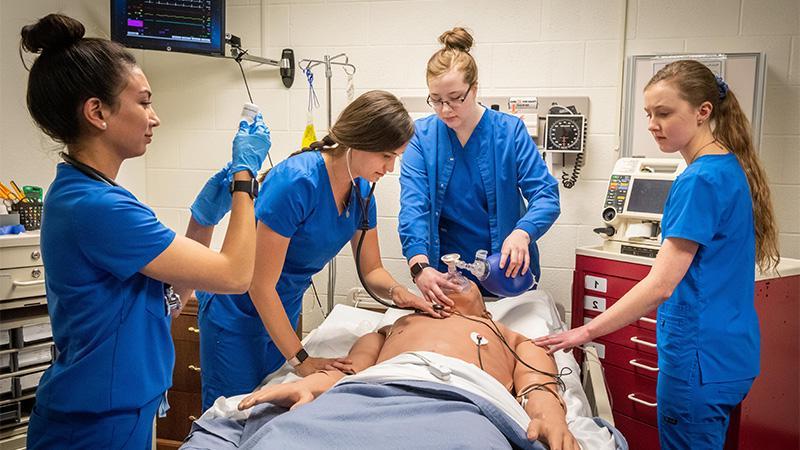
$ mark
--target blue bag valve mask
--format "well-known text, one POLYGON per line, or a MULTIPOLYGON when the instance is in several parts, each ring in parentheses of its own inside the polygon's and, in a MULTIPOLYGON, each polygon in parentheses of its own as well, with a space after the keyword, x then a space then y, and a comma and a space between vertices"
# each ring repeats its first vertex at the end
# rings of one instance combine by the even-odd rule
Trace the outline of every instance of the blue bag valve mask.
MULTIPOLYGON (((474 263, 461 262, 460 255, 454 253, 442 256, 442 261, 448 265, 448 273, 457 272, 456 268, 467 270, 475 276, 486 290, 501 297, 510 297, 519 295, 531 289, 535 285, 535 280, 530 269, 513 278, 505 276, 505 270, 500 268, 500 260, 501 254, 497 253, 487 257, 488 252, 484 250, 477 250, 474 263)), ((463 279, 464 277, 458 274, 463 279)))

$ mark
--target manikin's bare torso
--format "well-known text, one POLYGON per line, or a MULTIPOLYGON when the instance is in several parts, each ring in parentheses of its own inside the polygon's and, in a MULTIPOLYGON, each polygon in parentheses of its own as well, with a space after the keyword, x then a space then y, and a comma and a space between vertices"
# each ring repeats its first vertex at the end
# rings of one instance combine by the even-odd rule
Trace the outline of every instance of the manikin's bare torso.
MULTIPOLYGON (((413 351, 428 351, 456 358, 481 367, 513 393, 513 375, 516 359, 490 328, 490 320, 482 317, 474 316, 466 316, 472 319, 479 320, 483 323, 478 323, 456 314, 441 320, 421 314, 410 314, 399 319, 391 326, 381 330, 387 337, 378 357, 377 364, 403 353, 413 351), (480 359, 478 355, 478 345, 469 336, 474 332, 482 336, 484 344, 480 346, 480 359)), ((512 349, 526 338, 499 323, 494 322, 512 349)))

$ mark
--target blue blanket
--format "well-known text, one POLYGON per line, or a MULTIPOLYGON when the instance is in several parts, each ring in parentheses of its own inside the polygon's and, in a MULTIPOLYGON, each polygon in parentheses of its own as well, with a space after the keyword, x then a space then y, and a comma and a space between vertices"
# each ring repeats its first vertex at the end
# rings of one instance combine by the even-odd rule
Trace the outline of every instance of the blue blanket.
MULTIPOLYGON (((339 384, 312 402, 291 412, 270 404, 260 405, 254 409, 248 420, 243 422, 216 418, 212 420, 200 419, 193 426, 189 438, 181 448, 185 450, 206 449, 374 449, 439 449, 448 448, 471 449, 546 449, 541 443, 528 441, 525 431, 492 404, 481 397, 455 387, 429 382, 406 381, 381 384, 353 382, 339 384)), ((612 426, 608 428, 617 436, 618 450, 627 450, 625 441, 612 426)))

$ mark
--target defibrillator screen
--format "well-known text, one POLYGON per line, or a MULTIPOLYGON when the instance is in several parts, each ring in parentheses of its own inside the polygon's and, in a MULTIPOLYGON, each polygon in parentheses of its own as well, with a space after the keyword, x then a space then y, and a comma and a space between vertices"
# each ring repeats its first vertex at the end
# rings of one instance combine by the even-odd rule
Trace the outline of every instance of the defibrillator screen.
POLYGON ((659 214, 663 214, 664 205, 667 197, 672 185, 673 180, 662 180, 640 179, 634 178, 630 192, 630 196, 627 207, 627 211, 633 212, 659 214))

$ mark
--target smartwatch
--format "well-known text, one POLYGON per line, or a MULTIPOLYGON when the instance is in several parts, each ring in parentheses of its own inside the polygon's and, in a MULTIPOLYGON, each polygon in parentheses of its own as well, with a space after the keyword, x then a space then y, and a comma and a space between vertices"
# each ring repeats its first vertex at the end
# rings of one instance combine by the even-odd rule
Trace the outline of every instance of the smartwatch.
POLYGON ((295 367, 299 366, 301 364, 307 359, 309 355, 305 349, 301 347, 301 348, 297 353, 295 356, 288 360, 290 366, 295 367))
POLYGON ((238 191, 245 192, 249 194, 252 200, 253 199, 258 196, 258 184, 257 179, 253 178, 248 181, 239 180, 235 180, 231 182, 230 189, 231 194, 238 191))
POLYGON ((410 271, 412 279, 412 282, 424 269, 431 266, 426 262, 418 262, 416 263, 410 267, 410 271))

